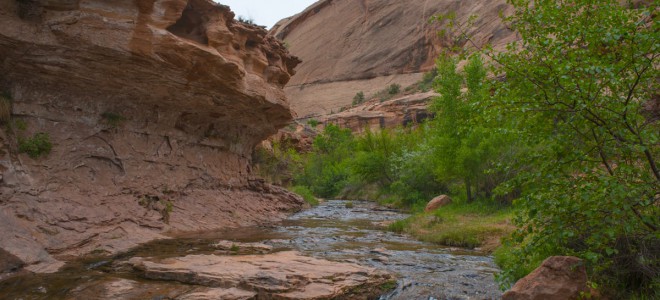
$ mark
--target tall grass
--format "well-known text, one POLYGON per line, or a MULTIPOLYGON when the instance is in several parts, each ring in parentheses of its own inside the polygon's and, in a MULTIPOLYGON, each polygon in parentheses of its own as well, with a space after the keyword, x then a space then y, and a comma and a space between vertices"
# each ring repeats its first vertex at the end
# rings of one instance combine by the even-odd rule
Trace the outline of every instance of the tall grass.
POLYGON ((509 222, 513 215, 513 209, 492 204, 474 202, 472 203, 454 203, 431 212, 418 213, 404 220, 398 221, 390 225, 389 229, 393 231, 407 233, 421 240, 447 246, 471 248, 481 247, 485 251, 490 252, 500 245, 500 238, 516 228, 509 222))

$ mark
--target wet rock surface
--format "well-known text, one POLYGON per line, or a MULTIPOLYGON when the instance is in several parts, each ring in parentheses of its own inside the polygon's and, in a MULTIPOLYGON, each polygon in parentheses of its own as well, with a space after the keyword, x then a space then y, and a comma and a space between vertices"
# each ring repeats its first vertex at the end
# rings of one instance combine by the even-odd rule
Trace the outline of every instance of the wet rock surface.
POLYGON ((388 282, 391 278, 387 273, 371 268, 349 263, 341 263, 306 256, 294 251, 285 251, 266 255, 221 256, 213 255, 195 255, 157 260, 135 257, 128 262, 146 278, 160 280, 171 280, 179 282, 212 287, 220 287, 228 289, 237 287, 244 290, 246 295, 251 292, 268 298, 283 299, 332 299, 351 293, 356 297, 362 296, 367 297, 378 291, 378 287, 388 282))
POLYGON ((171 239, 151 242, 119 256, 94 258, 70 263, 57 273, 32 276, 19 276, 0 282, 0 288, 8 299, 135 299, 191 299, 270 299, 277 293, 293 299, 313 299, 313 295, 327 295, 331 282, 333 292, 345 290, 342 299, 364 299, 373 289, 346 289, 348 282, 381 282, 374 287, 383 289, 379 299, 499 299, 501 295, 492 275, 498 271, 491 258, 477 252, 446 248, 416 241, 409 237, 385 231, 381 224, 404 218, 405 214, 378 206, 373 203, 353 201, 354 208, 346 208, 345 201, 327 201, 319 206, 295 215, 275 226, 265 227, 248 227, 237 230, 213 231, 184 235, 171 239), (272 253, 263 254, 233 255, 222 247, 233 245, 247 249, 251 245, 264 245, 272 247, 272 253), (397 280, 389 282, 383 273, 391 274, 397 280))

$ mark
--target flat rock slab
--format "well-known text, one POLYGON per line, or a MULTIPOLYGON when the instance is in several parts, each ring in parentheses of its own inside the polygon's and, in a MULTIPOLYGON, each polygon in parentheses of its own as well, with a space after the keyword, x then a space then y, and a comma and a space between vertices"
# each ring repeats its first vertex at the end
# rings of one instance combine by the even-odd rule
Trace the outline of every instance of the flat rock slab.
POLYGON ((253 292, 249 292, 234 288, 229 289, 194 286, 183 284, 176 284, 157 282, 141 282, 120 278, 106 278, 99 281, 93 281, 82 285, 72 290, 64 299, 66 300, 89 299, 105 300, 130 299, 163 299, 186 300, 245 300, 254 299, 258 295, 253 292))
POLYGON ((272 246, 260 243, 242 243, 224 240, 222 240, 212 246, 216 248, 221 251, 226 251, 227 253, 242 254, 263 254, 270 253, 273 248, 272 246))
POLYGON ((234 288, 255 293, 261 297, 277 299, 331 299, 339 297, 362 298, 379 295, 385 286, 391 286, 392 276, 382 271, 354 264, 336 262, 304 256, 294 250, 263 255, 220 256, 214 255, 191 255, 183 257, 160 259, 134 257, 128 262, 145 277, 149 279, 178 281, 184 283, 227 289, 234 288))

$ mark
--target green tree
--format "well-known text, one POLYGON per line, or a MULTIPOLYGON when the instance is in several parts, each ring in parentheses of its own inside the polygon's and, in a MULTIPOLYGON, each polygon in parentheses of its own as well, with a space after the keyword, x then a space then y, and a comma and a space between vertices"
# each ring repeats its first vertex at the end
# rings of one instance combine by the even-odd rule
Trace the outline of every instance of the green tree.
POLYGON ((492 191, 504 178, 494 181, 494 176, 488 173, 494 166, 504 149, 513 145, 505 142, 506 135, 496 129, 500 124, 494 119, 489 119, 481 103, 488 97, 489 86, 486 80, 486 70, 479 55, 472 56, 462 72, 457 72, 457 59, 444 53, 437 61, 438 74, 436 78, 436 91, 441 95, 435 99, 432 108, 436 113, 434 127, 437 137, 434 143, 436 162, 436 173, 440 181, 459 180, 465 188, 467 201, 472 201, 479 196, 487 198, 492 196, 492 191), (463 87, 467 88, 466 92, 462 92, 463 87))
POLYGON ((320 135, 316 137, 313 143, 313 147, 312 152, 305 157, 304 170, 298 174, 295 179, 295 184, 309 187, 315 195, 326 198, 336 196, 343 188, 346 184, 351 174, 350 171, 351 160, 350 159, 353 155, 355 147, 355 141, 350 129, 343 129, 333 124, 329 124, 320 135))
MULTIPOLYGON (((627 291, 644 291, 659 287, 660 269, 660 174, 657 161, 660 153, 660 124, 647 108, 653 101, 657 104, 660 29, 657 20, 658 2, 650 2, 639 9, 612 0, 593 1, 587 0, 537 1, 511 0, 516 12, 506 20, 523 37, 520 42, 509 45, 508 51, 490 55, 497 64, 495 76, 504 79, 497 88, 494 102, 487 104, 504 117, 512 118, 522 140, 536 150, 519 159, 534 167, 521 173, 516 182, 523 188, 524 196, 519 202, 523 210, 515 221, 521 228, 511 241, 517 245, 515 265, 529 265, 543 256, 553 254, 578 255, 586 260, 595 279, 627 291)), ((515 273, 512 266, 505 275, 515 273)))
POLYGON ((358 177, 362 181, 368 183, 377 183, 382 187, 390 185, 394 180, 392 172, 392 159, 398 150, 399 145, 395 145, 395 139, 390 130, 384 129, 378 131, 374 133, 367 127, 364 134, 357 139, 356 150, 357 150, 352 163, 352 173, 358 177))

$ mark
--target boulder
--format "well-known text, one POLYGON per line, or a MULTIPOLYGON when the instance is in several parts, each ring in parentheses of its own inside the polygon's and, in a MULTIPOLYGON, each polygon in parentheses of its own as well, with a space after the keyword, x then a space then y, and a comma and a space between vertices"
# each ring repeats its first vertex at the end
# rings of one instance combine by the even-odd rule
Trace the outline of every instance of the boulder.
POLYGON ((434 198, 429 202, 428 203, 425 208, 425 212, 428 212, 433 211, 441 207, 443 207, 452 203, 452 199, 449 196, 445 195, 441 195, 434 198))
POLYGON ((15 272, 19 270, 24 266, 24 262, 15 256, 0 248, 0 280, 1 280, 8 275, 15 272))
POLYGON ((587 276, 585 267, 583 261, 577 257, 565 256, 554 256, 546 259, 541 266, 525 277, 521 279, 508 291, 501 298, 505 300, 556 300, 579 299, 581 293, 589 291, 587 284, 587 276))
POLYGON ((327 260, 304 256, 294 250, 263 255, 241 255, 233 256, 199 255, 162 259, 134 257, 128 262, 147 279, 179 281, 183 283, 223 289, 238 288, 247 292, 241 293, 235 290, 231 293, 235 295, 242 294, 257 293, 265 299, 329 299, 344 298, 349 295, 353 299, 363 299, 380 295, 382 287, 393 279, 390 275, 376 269, 349 263, 332 262, 327 260))

